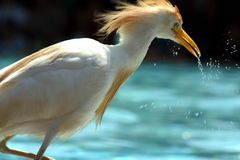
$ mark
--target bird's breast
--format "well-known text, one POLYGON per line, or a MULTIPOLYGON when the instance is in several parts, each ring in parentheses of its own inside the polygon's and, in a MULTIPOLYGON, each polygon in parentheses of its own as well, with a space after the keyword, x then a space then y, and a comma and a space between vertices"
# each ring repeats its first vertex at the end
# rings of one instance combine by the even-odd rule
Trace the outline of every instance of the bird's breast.
POLYGON ((105 112, 107 107, 112 100, 114 96, 122 84, 126 81, 128 77, 132 74, 133 70, 130 70, 124 69, 119 71, 118 71, 113 80, 110 87, 107 91, 101 102, 96 111, 97 122, 97 125, 100 124, 104 113, 105 112))

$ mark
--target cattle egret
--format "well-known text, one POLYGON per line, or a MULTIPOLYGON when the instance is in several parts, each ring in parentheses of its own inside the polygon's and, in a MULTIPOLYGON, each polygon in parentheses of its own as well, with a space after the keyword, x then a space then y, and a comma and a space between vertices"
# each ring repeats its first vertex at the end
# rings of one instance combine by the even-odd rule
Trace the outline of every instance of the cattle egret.
POLYGON ((192 53, 195 57, 200 58, 200 52, 198 47, 182 28, 183 21, 181 16, 177 7, 172 5, 168 0, 138 0, 137 4, 122 3, 118 4, 117 11, 111 12, 101 15, 99 19, 104 23, 103 27, 98 32, 106 36, 115 31, 120 35, 119 43, 115 45, 105 45, 95 40, 86 38, 68 40, 50 46, 28 56, 0 70, 0 151, 4 153, 12 154, 37 160, 48 160, 52 158, 44 156, 44 153, 54 137, 68 137, 85 126, 96 117, 96 122, 98 126, 107 107, 122 84, 138 67, 142 62, 153 39, 156 38, 169 39, 182 45, 192 53), (29 153, 7 147, 7 143, 13 136, 23 134, 38 136, 43 137, 43 142, 37 154, 29 153))

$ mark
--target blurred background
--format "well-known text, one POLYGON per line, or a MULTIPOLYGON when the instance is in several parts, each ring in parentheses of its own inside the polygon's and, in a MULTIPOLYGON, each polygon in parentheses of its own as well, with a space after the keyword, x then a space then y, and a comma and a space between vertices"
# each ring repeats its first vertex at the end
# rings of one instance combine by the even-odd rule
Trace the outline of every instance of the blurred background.
MULTIPOLYGON (((65 0, 61 1, 53 0, 23 0, 19 1, 15 0, 0 0, 0 52, 1 56, 25 56, 39 49, 64 40, 74 38, 88 37, 98 39, 99 37, 93 36, 101 26, 94 22, 94 17, 97 13, 101 13, 107 10, 114 10, 114 0, 65 0)), ((197 43, 202 52, 202 60, 208 60, 212 58, 226 62, 240 61, 238 53, 240 34, 240 14, 238 10, 238 6, 237 1, 233 0, 223 1, 225 0, 196 0, 192 1, 176 0, 171 1, 178 6, 183 17, 185 29, 197 43)), ((183 61, 179 59, 192 61, 193 57, 181 47, 180 56, 174 57, 171 53, 179 51, 179 46, 169 41, 155 40, 146 59, 149 60, 164 60, 183 61)), ((113 43, 113 36, 104 42, 106 43, 113 43)), ((134 0, 128 2, 134 3, 134 0)))
MULTIPOLYGON (((105 115, 101 126, 95 133, 95 126, 94 121, 81 132, 67 141, 57 140, 49 147, 46 154, 61 160, 97 160, 101 159, 110 160, 240 160, 240 63, 239 51, 240 43, 240 14, 237 0, 194 0, 190 1, 182 0, 172 0, 173 4, 177 5, 183 17, 184 23, 183 27, 196 42, 202 51, 201 64, 182 47, 170 41, 164 40, 154 40, 150 48, 144 64, 135 72, 120 90, 105 115)), ((21 58, 42 48, 61 41, 73 38, 88 37, 101 40, 95 34, 100 27, 94 20, 95 14, 114 9, 114 1, 108 0, 20 0, 0 0, 0 68, 4 67, 21 58)), ((27 136, 18 136, 9 143, 10 146, 36 153, 41 143, 39 139, 27 136)), ((0 153, 0 160, 26 160, 15 156, 11 156, 0 153)), ((104 43, 114 43, 115 39, 112 34, 104 43)), ((134 0, 128 2, 134 3, 134 0)))

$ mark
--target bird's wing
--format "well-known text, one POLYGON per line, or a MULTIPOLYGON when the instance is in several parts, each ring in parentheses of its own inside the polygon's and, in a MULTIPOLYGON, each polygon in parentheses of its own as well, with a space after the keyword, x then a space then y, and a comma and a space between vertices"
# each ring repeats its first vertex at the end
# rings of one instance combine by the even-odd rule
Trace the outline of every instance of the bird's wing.
POLYGON ((76 50, 72 49, 69 53, 69 46, 63 46, 58 44, 44 49, 25 58, 5 69, 3 71, 0 76, 1 81, 0 84, 0 127, 9 124, 16 124, 16 121, 23 121, 22 122, 34 119, 45 119, 63 115, 72 110, 71 106, 62 106, 65 104, 70 104, 77 103, 81 100, 83 101, 89 97, 95 92, 99 91, 99 87, 106 83, 104 67, 107 62, 105 55, 106 51, 96 47, 91 46, 91 51, 89 47, 79 46, 76 50), (80 90, 82 90, 81 96, 79 98, 80 90))
MULTIPOLYGON (((60 46, 59 44, 56 44, 41 50, 30 55, 22 59, 17 62, 12 64, 5 68, 1 70, 0 71, 0 82, 2 82, 3 81, 14 73, 20 70, 24 69, 28 66, 30 65, 28 64, 34 60, 38 59, 45 56, 58 55, 55 53, 59 50, 60 46)), ((61 54, 61 52, 60 52, 57 54, 61 54)))
POLYGON ((101 61, 106 57, 102 57, 103 53, 108 52, 106 48, 98 42, 94 40, 88 39, 77 39, 75 40, 70 40, 61 42, 43 49, 30 55, 7 67, 0 70, 0 92, 5 85, 9 86, 9 83, 13 84, 13 81, 23 76, 22 72, 23 73, 34 73, 38 74, 44 68, 49 70, 53 65, 52 69, 59 69, 62 67, 66 69, 66 67, 73 69, 83 67, 87 67, 90 61, 94 59, 96 54, 101 61), (40 70, 36 70, 40 68, 40 70), (66 63, 68 64, 61 64, 66 63))

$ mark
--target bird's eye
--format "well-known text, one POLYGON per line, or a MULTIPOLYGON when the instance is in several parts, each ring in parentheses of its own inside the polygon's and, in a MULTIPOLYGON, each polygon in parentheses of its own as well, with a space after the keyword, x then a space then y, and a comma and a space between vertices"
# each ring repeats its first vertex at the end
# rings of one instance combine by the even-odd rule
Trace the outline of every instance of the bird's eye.
POLYGON ((178 23, 174 23, 174 26, 173 27, 175 30, 179 28, 180 26, 180 24, 178 23))

